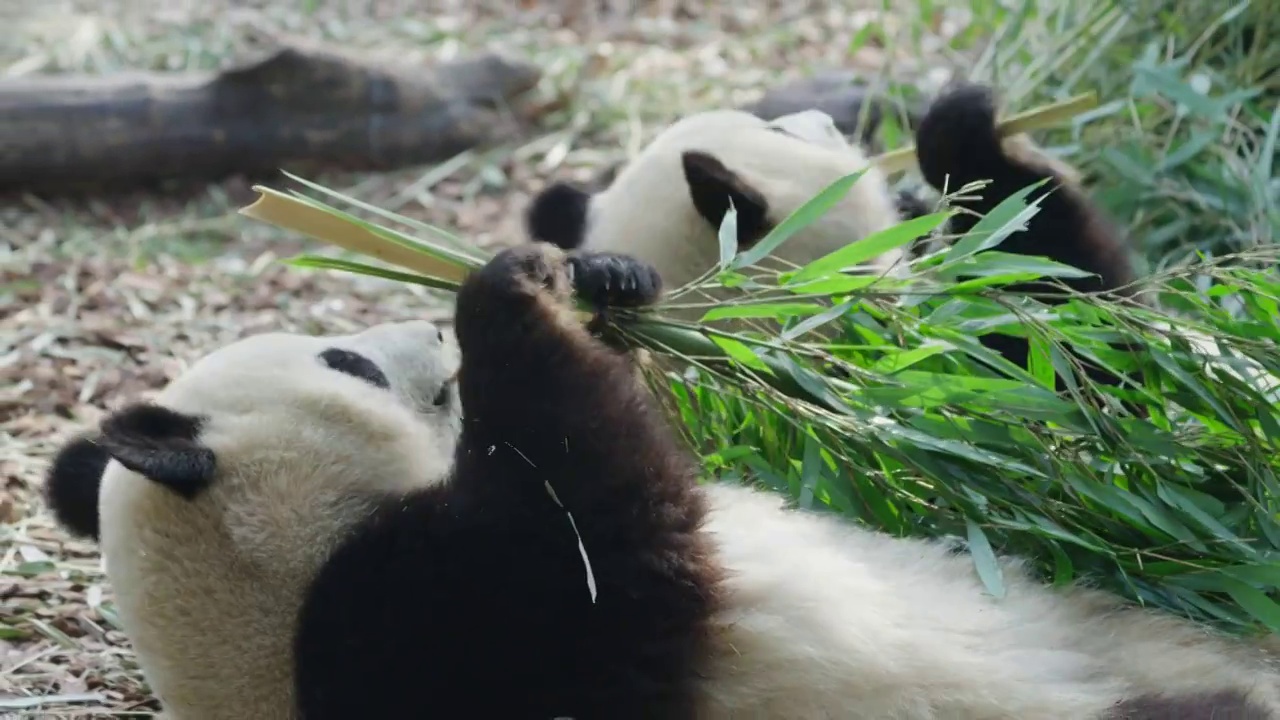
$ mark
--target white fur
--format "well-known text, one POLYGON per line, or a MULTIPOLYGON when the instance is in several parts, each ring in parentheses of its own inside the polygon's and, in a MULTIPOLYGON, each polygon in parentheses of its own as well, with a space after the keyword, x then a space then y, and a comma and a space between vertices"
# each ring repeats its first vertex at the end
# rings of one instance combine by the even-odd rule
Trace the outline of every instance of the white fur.
MULTIPOLYGON (((738 110, 713 110, 687 116, 666 129, 617 175, 610 187, 591 198, 584 248, 628 253, 656 267, 672 290, 696 279, 715 266, 719 258, 718 232, 694 208, 681 165, 681 153, 694 149, 713 155, 769 200, 771 222, 778 223, 831 183, 858 170, 867 169, 839 204, 790 239, 760 264, 778 267, 778 260, 797 267, 874 233, 898 225, 900 217, 886 179, 857 146, 848 144, 835 128, 831 117, 814 109, 768 122, 738 110)), ((885 273, 903 258, 901 250, 878 257, 871 266, 885 273)), ((702 307, 691 312, 695 318, 707 311, 702 307)), ((708 288, 711 298, 723 295, 708 288)))
POLYGON ((1247 689, 1257 702, 1280 708, 1280 677, 1259 650, 1231 645, 1173 617, 1123 607, 1110 595, 1082 588, 1056 592, 1028 577, 1018 561, 1003 560, 1006 596, 999 601, 987 595, 967 555, 953 554, 940 542, 895 538, 825 516, 783 509, 781 499, 740 487, 719 484, 708 486, 714 509, 709 525, 731 573, 733 608, 724 620, 723 650, 707 680, 706 718, 873 718, 879 720, 1085 720, 1096 717, 1127 694, 1209 691, 1226 687, 1247 689))
MULTIPOLYGON (((111 462, 101 493, 102 546, 119 613, 146 675, 172 720, 270 720, 292 718, 292 632, 303 591, 343 531, 367 512, 377 497, 442 481, 458 434, 459 406, 436 410, 429 400, 457 368, 456 347, 436 345, 434 325, 410 323, 382 326, 339 340, 285 335, 256 336, 209 355, 164 391, 158 401, 176 410, 210 417, 203 439, 218 453, 218 475, 209 490, 189 502, 111 462), (326 369, 315 359, 319 350, 336 345, 358 350, 380 365, 401 403, 390 402, 362 381, 326 369)), ((1219 641, 1174 618, 1118 608, 1110 597, 1089 591, 1052 592, 1020 573, 1017 562, 1005 562, 1006 598, 988 598, 966 555, 951 555, 940 543, 897 539, 814 513, 787 510, 774 494, 722 484, 705 486, 713 508, 707 527, 729 573, 730 604, 718 622, 718 650, 707 665, 701 717, 782 719, 863 718, 870 720, 1093 720, 1123 693, 1243 688, 1275 708, 1280 684, 1259 653, 1219 641)))
POLYGON ((269 720, 292 717, 292 631, 303 590, 344 530, 368 511, 380 493, 397 493, 444 478, 459 429, 457 404, 438 413, 430 402, 437 388, 457 370, 456 346, 437 344, 435 325, 416 322, 378 326, 356 336, 335 339, 276 334, 253 336, 204 357, 164 391, 156 402, 176 410, 210 416, 203 439, 218 455, 218 476, 209 489, 190 502, 112 462, 105 473, 100 497, 101 545, 119 613, 151 686, 173 720, 269 720), (323 367, 316 355, 333 345, 356 350, 380 365, 402 403, 391 402, 364 382, 323 367))

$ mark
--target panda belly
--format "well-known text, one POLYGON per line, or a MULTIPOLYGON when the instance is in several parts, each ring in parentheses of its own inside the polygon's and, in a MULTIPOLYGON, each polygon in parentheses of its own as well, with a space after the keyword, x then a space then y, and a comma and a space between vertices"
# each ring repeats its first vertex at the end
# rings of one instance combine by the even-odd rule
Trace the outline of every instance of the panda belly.
POLYGON ((782 511, 779 499, 739 487, 715 485, 706 487, 713 500, 707 531, 714 537, 729 576, 730 606, 721 621, 725 636, 705 689, 705 710, 700 717, 836 718, 851 717, 892 720, 1056 718, 1079 720, 1099 716, 1119 688, 1102 680, 1087 654, 1068 648, 1066 628, 1033 628, 1019 604, 1003 610, 987 601, 964 558, 952 557, 944 546, 897 540, 806 513, 782 511))
MULTIPOLYGON (((997 601, 986 594, 967 557, 940 543, 894 538, 813 514, 781 510, 779 499, 739 487, 708 485, 713 507, 707 525, 727 571, 729 603, 719 621, 722 637, 704 683, 700 718, 860 718, 870 720, 1122 720, 1115 707, 1128 699, 1125 711, 1158 701, 1165 711, 1191 711, 1185 717, 1208 720, 1212 698, 1225 703, 1224 688, 1237 705, 1213 705, 1218 710, 1250 707, 1254 720, 1272 717, 1261 708, 1276 707, 1277 676, 1175 619, 1118 607, 1113 597, 1089 590, 1051 591, 1027 575, 1015 560, 1003 560, 1006 595, 997 601)), ((1132 718, 1171 717, 1158 714, 1132 718)))

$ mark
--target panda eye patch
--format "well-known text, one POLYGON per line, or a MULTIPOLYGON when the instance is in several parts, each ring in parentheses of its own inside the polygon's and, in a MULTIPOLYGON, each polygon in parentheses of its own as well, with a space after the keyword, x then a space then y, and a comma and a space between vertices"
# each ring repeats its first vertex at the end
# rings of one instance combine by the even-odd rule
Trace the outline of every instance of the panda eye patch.
POLYGON ((390 385, 386 376, 376 364, 361 354, 348 350, 337 348, 330 348, 320 353, 319 357, 328 367, 339 372, 358 378, 382 389, 389 389, 390 385))

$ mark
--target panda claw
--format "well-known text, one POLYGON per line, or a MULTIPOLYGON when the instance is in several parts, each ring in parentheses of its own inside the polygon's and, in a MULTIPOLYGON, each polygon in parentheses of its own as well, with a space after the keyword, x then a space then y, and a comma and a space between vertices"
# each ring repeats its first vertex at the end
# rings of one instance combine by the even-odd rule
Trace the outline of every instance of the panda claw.
POLYGON ((570 257, 576 289, 580 296, 597 307, 636 307, 655 303, 660 294, 661 286, 660 277, 652 266, 633 257, 617 253, 577 252, 570 257))

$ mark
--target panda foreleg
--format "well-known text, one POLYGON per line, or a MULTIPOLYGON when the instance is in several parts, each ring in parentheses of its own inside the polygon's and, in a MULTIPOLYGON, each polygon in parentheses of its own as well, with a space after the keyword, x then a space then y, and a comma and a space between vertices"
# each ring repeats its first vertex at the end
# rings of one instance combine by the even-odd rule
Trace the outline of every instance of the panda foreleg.
POLYGON ((506 249, 465 281, 457 296, 455 332, 462 353, 459 386, 464 425, 450 482, 389 501, 335 553, 312 587, 298 627, 299 696, 307 720, 356 717, 487 717, 664 718, 691 719, 698 667, 706 656, 720 575, 701 525, 705 510, 692 462, 634 378, 627 358, 590 335, 569 304, 575 291, 593 304, 637 305, 656 300, 660 281, 652 268, 627 257, 587 253, 570 255, 545 243, 506 249))
POLYGON ((568 254, 547 244, 531 244, 506 250, 470 277, 458 294, 455 327, 462 355, 459 383, 464 419, 458 482, 467 482, 469 462, 485 468, 486 479, 501 467, 505 485, 548 479, 564 502, 613 505, 623 497, 645 498, 665 492, 657 486, 692 487, 694 468, 635 376, 634 360, 593 336, 576 315, 571 301, 575 294, 596 308, 645 305, 658 299, 662 280, 650 266, 625 256, 586 252, 568 254))
MULTIPOLYGON (((589 566, 595 589, 588 608, 569 609, 559 632, 568 647, 583 644, 576 677, 565 681, 570 685, 593 679, 610 717, 684 717, 698 661, 718 595, 719 570, 701 527, 707 508, 696 483, 697 466, 636 376, 634 359, 592 336, 579 318, 571 301, 575 295, 595 308, 643 306, 659 299, 662 280, 652 266, 627 256, 583 251, 568 253, 541 242, 505 250, 467 280, 457 298, 456 330, 462 355, 460 387, 465 422, 453 480, 464 494, 482 497, 505 496, 494 505, 519 498, 540 521, 528 532, 569 534, 568 513, 581 543, 582 565, 589 566), (629 701, 627 709, 613 704, 612 699, 629 701)), ((587 582, 564 589, 586 604, 587 582)), ((577 562, 576 554, 560 553, 555 563, 577 562)), ((549 566, 538 572, 549 578, 560 575, 549 566)))

